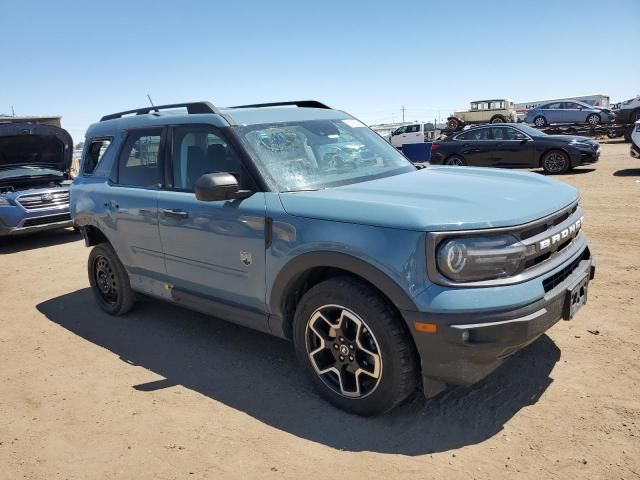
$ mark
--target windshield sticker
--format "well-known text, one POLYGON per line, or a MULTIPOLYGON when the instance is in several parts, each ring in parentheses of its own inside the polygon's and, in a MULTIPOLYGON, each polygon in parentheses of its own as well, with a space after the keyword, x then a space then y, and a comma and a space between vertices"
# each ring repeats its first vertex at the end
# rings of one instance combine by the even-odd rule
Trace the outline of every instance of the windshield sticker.
POLYGON ((357 128, 364 127, 366 126, 359 121, 354 119, 347 119, 341 121, 351 128, 357 128))

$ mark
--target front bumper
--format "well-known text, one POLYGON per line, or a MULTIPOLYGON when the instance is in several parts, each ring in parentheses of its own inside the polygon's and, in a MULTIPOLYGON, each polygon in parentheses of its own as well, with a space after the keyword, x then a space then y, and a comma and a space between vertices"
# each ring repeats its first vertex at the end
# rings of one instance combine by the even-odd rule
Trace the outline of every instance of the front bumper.
POLYGON ((592 164, 598 162, 601 154, 601 148, 598 146, 596 150, 590 149, 592 148, 577 149, 570 154, 570 160, 572 166, 578 166, 588 164, 592 164))
POLYGON ((420 312, 401 311, 405 319, 411 327, 416 323, 436 323, 438 332, 434 334, 419 333, 412 328, 412 333, 421 358, 424 392, 426 396, 433 396, 440 392, 447 384, 470 385, 487 376, 499 366, 504 359, 533 342, 562 318, 567 318, 568 289, 586 275, 591 279, 595 276, 595 262, 587 248, 579 258, 567 266, 566 277, 544 295, 544 297, 528 305, 512 309, 492 312, 435 314, 420 312))
POLYGON ((0 237, 5 236, 24 234, 31 233, 39 231, 71 227, 73 226, 73 222, 68 211, 65 212, 26 218, 21 221, 17 226, 9 226, 4 223, 0 216, 0 237))

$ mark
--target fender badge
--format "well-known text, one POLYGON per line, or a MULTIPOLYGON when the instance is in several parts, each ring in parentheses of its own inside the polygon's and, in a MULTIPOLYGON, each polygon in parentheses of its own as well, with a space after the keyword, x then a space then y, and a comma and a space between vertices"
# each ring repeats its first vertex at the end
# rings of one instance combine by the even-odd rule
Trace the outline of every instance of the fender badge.
POLYGON ((240 253, 240 259, 242 263, 243 264, 247 266, 251 265, 252 261, 252 254, 249 252, 241 250, 240 253))

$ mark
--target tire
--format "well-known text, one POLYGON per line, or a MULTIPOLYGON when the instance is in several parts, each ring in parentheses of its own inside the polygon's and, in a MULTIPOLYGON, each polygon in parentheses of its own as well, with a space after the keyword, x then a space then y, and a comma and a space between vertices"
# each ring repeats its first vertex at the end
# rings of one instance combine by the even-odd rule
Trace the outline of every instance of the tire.
POLYGON ((452 155, 445 160, 443 164, 449 166, 466 166, 467 164, 464 158, 458 155, 452 155))
POLYGON ((304 294, 296 309, 293 328, 293 338, 296 354, 306 373, 320 395, 335 406, 349 412, 365 416, 384 414, 405 400, 417 390, 419 371, 415 346, 403 320, 379 293, 364 282, 349 276, 333 277, 316 285, 304 294))
POLYGON ((447 125, 450 130, 456 131, 458 130, 460 126, 460 122, 455 118, 451 118, 447 120, 447 125))
POLYGON ((591 113, 593 114, 588 115, 585 122, 592 126, 595 126, 600 124, 601 123, 601 119, 600 115, 596 113, 591 113))
POLYGON ((544 127, 548 125, 548 123, 545 117, 543 116, 537 116, 534 120, 533 122, 536 127, 544 127))
POLYGON ((550 174, 561 174, 566 172, 570 167, 570 160, 567 154, 559 150, 552 150, 544 154, 541 160, 541 165, 545 173, 550 174))
POLYGON ((497 117, 493 117, 490 121, 491 124, 506 123, 504 117, 500 116, 495 116, 497 117))
POLYGON ((135 300, 135 296, 130 284, 128 274, 110 244, 102 243, 93 248, 89 255, 88 264, 88 274, 90 284, 100 307, 110 315, 123 315, 131 310, 135 300))

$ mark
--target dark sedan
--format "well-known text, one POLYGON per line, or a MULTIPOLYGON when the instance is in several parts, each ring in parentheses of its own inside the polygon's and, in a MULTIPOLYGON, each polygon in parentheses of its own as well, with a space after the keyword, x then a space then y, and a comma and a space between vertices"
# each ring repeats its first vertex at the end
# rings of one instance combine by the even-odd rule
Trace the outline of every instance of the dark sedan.
POLYGON ((599 142, 586 137, 565 135, 548 135, 534 128, 520 124, 497 124, 473 127, 432 144, 430 163, 436 165, 501 167, 518 168, 543 168, 546 173, 554 174, 563 173, 574 167, 597 162, 600 154, 599 142))

